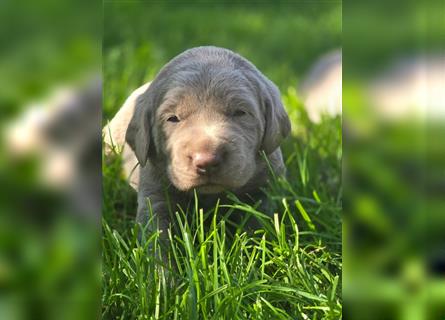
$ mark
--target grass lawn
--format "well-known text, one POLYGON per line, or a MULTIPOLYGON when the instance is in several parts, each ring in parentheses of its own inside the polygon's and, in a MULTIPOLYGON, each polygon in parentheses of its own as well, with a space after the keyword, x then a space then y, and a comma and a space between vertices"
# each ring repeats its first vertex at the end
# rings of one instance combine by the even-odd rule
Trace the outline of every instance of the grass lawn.
POLYGON ((228 8, 230 20, 223 16, 218 8, 204 7, 198 10, 180 9, 162 11, 161 7, 148 11, 129 4, 118 5, 110 3, 105 6, 104 63, 104 121, 110 119, 131 91, 152 78, 165 62, 188 47, 204 44, 212 44, 230 48, 243 54, 278 85, 293 126, 292 135, 281 145, 288 171, 286 178, 271 178, 264 190, 271 203, 271 212, 263 212, 232 197, 233 203, 227 207, 216 204, 211 211, 201 211, 197 195, 195 206, 186 212, 178 209, 173 218, 175 225, 169 234, 170 245, 161 248, 157 234, 146 235, 144 242, 138 240, 141 226, 135 225, 136 194, 121 176, 119 155, 103 161, 102 316, 106 319, 339 319, 342 315, 341 285, 342 257, 341 211, 342 207, 341 160, 342 156, 341 119, 325 119, 319 124, 312 124, 308 119, 295 88, 303 72, 318 55, 333 47, 341 34, 339 9, 335 6, 318 11, 313 8, 280 9, 276 12, 270 9, 228 8), (230 214, 234 209, 258 217, 262 226, 252 235, 230 224, 230 214), (295 33, 300 33, 307 43, 289 43, 295 33), (289 48, 284 52, 277 50, 287 44, 289 48), (218 24, 225 25, 225 30, 218 29, 218 24), (262 36, 271 31, 272 36, 262 36), (160 254, 167 258, 158 260, 160 254), (311 34, 304 33, 310 27, 311 34))

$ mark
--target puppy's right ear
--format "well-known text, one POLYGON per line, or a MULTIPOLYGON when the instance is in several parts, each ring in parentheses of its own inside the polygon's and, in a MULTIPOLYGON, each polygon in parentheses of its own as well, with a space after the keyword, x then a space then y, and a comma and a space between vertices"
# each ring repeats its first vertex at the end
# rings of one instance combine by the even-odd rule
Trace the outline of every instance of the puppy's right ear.
POLYGON ((142 94, 138 95, 135 99, 134 113, 126 132, 126 141, 134 152, 141 166, 145 166, 149 155, 151 141, 150 132, 150 119, 152 107, 151 105, 146 92, 142 94))
POLYGON ((278 148, 283 139, 287 137, 291 130, 291 125, 290 120, 281 101, 281 96, 279 90, 271 81, 264 77, 262 80, 261 93, 262 100, 263 100, 266 123, 265 128, 262 145, 262 149, 269 155, 278 148))

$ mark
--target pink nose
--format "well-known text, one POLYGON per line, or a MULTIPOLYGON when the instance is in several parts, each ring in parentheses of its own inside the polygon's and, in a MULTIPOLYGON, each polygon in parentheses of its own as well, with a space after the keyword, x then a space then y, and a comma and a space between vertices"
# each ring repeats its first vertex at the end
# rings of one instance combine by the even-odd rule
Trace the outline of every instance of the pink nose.
POLYGON ((201 152, 197 152, 192 155, 192 163, 198 174, 203 174, 201 175, 207 174, 214 170, 218 167, 221 162, 221 155, 218 153, 201 152))

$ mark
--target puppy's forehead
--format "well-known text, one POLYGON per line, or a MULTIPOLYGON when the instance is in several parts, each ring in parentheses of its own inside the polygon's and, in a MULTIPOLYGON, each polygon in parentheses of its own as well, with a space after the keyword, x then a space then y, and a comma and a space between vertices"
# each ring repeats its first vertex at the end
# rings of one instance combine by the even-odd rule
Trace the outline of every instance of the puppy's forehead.
POLYGON ((237 93, 227 93, 224 95, 213 94, 207 95, 187 94, 182 97, 177 105, 180 110, 199 112, 200 111, 207 111, 224 113, 233 111, 240 107, 247 108, 254 108, 256 103, 252 100, 250 95, 237 93))
POLYGON ((256 97, 250 88, 241 83, 233 84, 228 86, 221 82, 216 81, 197 86, 195 85, 182 85, 171 89, 166 93, 159 109, 159 113, 174 111, 189 113, 198 112, 205 109, 210 109, 217 112, 225 112, 239 107, 250 108, 256 108, 257 102, 256 97))

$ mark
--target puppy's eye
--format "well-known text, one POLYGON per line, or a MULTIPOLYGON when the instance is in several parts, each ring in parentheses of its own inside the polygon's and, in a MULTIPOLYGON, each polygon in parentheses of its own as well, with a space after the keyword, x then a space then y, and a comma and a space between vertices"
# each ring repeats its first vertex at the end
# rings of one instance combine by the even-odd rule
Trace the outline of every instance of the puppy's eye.
POLYGON ((167 118, 167 120, 168 122, 177 123, 181 120, 176 116, 174 115, 167 118))
POLYGON ((245 111, 241 110, 236 110, 233 114, 234 117, 241 117, 247 114, 245 111))

